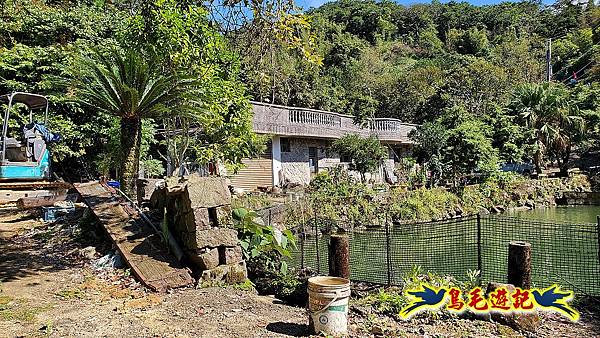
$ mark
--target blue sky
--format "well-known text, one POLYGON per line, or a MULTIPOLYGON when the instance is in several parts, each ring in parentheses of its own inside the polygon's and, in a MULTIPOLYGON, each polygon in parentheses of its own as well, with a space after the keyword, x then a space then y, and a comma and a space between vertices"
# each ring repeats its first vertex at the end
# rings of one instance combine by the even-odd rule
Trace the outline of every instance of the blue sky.
MULTIPOLYGON (((326 0, 296 0, 296 3, 301 6, 305 9, 312 7, 317 7, 328 1, 326 0)), ((475 5, 482 5, 495 4, 503 1, 498 0, 468 0, 467 2, 471 3, 475 5)), ((430 3, 431 1, 406 0, 405 0, 399 0, 395 2, 406 5, 417 3, 430 3)), ((543 0, 544 3, 549 4, 555 3, 553 0, 543 0)), ((460 2, 462 0, 456 0, 460 2)), ((446 1, 440 1, 443 2, 448 2, 446 1)))

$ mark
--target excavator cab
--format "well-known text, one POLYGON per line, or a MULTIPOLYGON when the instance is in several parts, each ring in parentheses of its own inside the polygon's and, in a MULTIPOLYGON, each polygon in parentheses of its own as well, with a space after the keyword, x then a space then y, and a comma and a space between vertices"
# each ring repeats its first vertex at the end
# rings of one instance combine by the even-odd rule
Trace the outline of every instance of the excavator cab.
POLYGON ((25 181, 48 180, 50 177, 50 156, 46 144, 57 140, 58 136, 51 133, 46 129, 48 114, 48 101, 46 97, 42 95, 20 92, 13 93, 0 96, 0 102, 7 103, 7 108, 3 117, 0 160, 0 181, 15 180, 25 181), (20 103, 26 106, 29 112, 29 123, 22 127, 22 135, 8 135, 9 129, 10 114, 13 107, 16 103, 20 103), (33 110, 43 110, 44 116, 44 123, 39 123, 34 120, 33 110))

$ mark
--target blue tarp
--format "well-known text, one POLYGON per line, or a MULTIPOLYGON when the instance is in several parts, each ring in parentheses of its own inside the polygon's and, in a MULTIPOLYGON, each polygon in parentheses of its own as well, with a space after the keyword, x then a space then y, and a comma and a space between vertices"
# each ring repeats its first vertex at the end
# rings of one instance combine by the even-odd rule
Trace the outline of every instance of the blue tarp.
POLYGON ((48 143, 56 142, 60 141, 61 137, 60 134, 51 132, 44 126, 46 125, 35 123, 30 123, 32 124, 25 125, 23 129, 24 132, 28 130, 34 129, 41 133, 44 140, 48 143))

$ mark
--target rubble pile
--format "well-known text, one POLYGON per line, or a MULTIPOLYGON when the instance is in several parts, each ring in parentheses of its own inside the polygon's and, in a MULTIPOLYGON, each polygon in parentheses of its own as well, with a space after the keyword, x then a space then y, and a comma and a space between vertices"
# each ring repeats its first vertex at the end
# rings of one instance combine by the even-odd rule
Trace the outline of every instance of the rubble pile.
POLYGON ((165 221, 170 231, 180 244, 188 259, 199 276, 199 285, 208 285, 218 283, 236 283, 243 282, 247 277, 246 265, 243 259, 241 248, 238 244, 237 231, 232 228, 231 203, 231 195, 225 180, 221 178, 192 175, 182 179, 176 178, 167 179, 163 189, 158 189, 155 193, 160 196, 153 199, 165 208, 165 221))

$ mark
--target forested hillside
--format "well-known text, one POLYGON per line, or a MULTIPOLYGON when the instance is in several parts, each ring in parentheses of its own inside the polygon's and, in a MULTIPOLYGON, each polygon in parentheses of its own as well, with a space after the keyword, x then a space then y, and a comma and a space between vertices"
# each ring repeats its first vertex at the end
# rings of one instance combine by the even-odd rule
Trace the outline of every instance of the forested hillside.
POLYGON ((549 7, 538 2, 510 2, 480 7, 464 2, 419 4, 405 6, 389 1, 340 0, 304 12, 297 10, 292 0, 224 3, 185 1, 19 1, 1 0, 0 11, 0 93, 23 90, 50 95, 52 112, 49 126, 63 135, 63 142, 53 146, 54 159, 66 170, 77 166, 80 173, 111 172, 119 162, 118 121, 78 103, 76 80, 83 78, 81 60, 96 54, 106 55, 112 50, 135 50, 143 60, 157 59, 161 74, 197 78, 194 114, 172 116, 181 110, 172 105, 167 113, 144 120, 141 159, 152 174, 162 175, 168 162, 174 168, 187 161, 202 164, 219 159, 234 165, 258 149, 251 131, 248 98, 281 104, 330 110, 355 115, 358 122, 373 116, 395 118, 424 125, 414 136, 417 158, 438 174, 451 171, 456 175, 495 171, 501 162, 534 162, 538 170, 552 160, 565 171, 574 154, 589 158, 599 145, 599 37, 600 9, 592 3, 575 5, 563 0, 549 7), (196 128, 203 131, 188 138, 162 138, 166 130, 196 128), (546 53, 548 41, 552 44, 551 63, 553 72, 550 82, 546 81, 546 53))
POLYGON ((252 85, 254 98, 264 101, 345 112, 360 116, 396 117, 411 122, 422 123, 438 116, 445 109, 458 105, 478 115, 488 115, 496 104, 505 102, 511 89, 522 83, 542 82, 545 78, 546 39, 553 38, 552 61, 555 81, 566 83, 576 70, 579 81, 590 81, 596 78, 598 71, 592 62, 597 56, 595 23, 600 17, 600 10, 594 6, 574 6, 564 1, 548 8, 536 2, 520 2, 478 7, 464 2, 434 3, 403 6, 390 1, 371 1, 343 0, 328 3, 307 13, 316 37, 318 54, 322 57, 322 66, 307 62, 283 45, 274 46, 273 61, 269 55, 256 55, 265 63, 258 67, 250 67, 258 63, 247 62, 247 82, 252 85))
POLYGON ((593 151, 598 139, 599 51, 598 41, 600 10, 594 3, 573 5, 568 1, 560 1, 549 7, 537 2, 520 2, 478 7, 465 2, 418 4, 406 7, 389 1, 340 0, 308 11, 322 65, 307 60, 281 45, 272 45, 270 53, 246 57, 245 81, 250 84, 255 99, 282 104, 323 109, 352 114, 359 120, 373 116, 395 118, 424 125, 414 138, 420 143, 417 155, 435 170, 462 173, 495 171, 499 162, 534 161, 538 170, 551 159, 565 171, 574 151, 584 155, 593 151), (546 55, 548 40, 551 40, 551 83, 547 84, 546 55))

